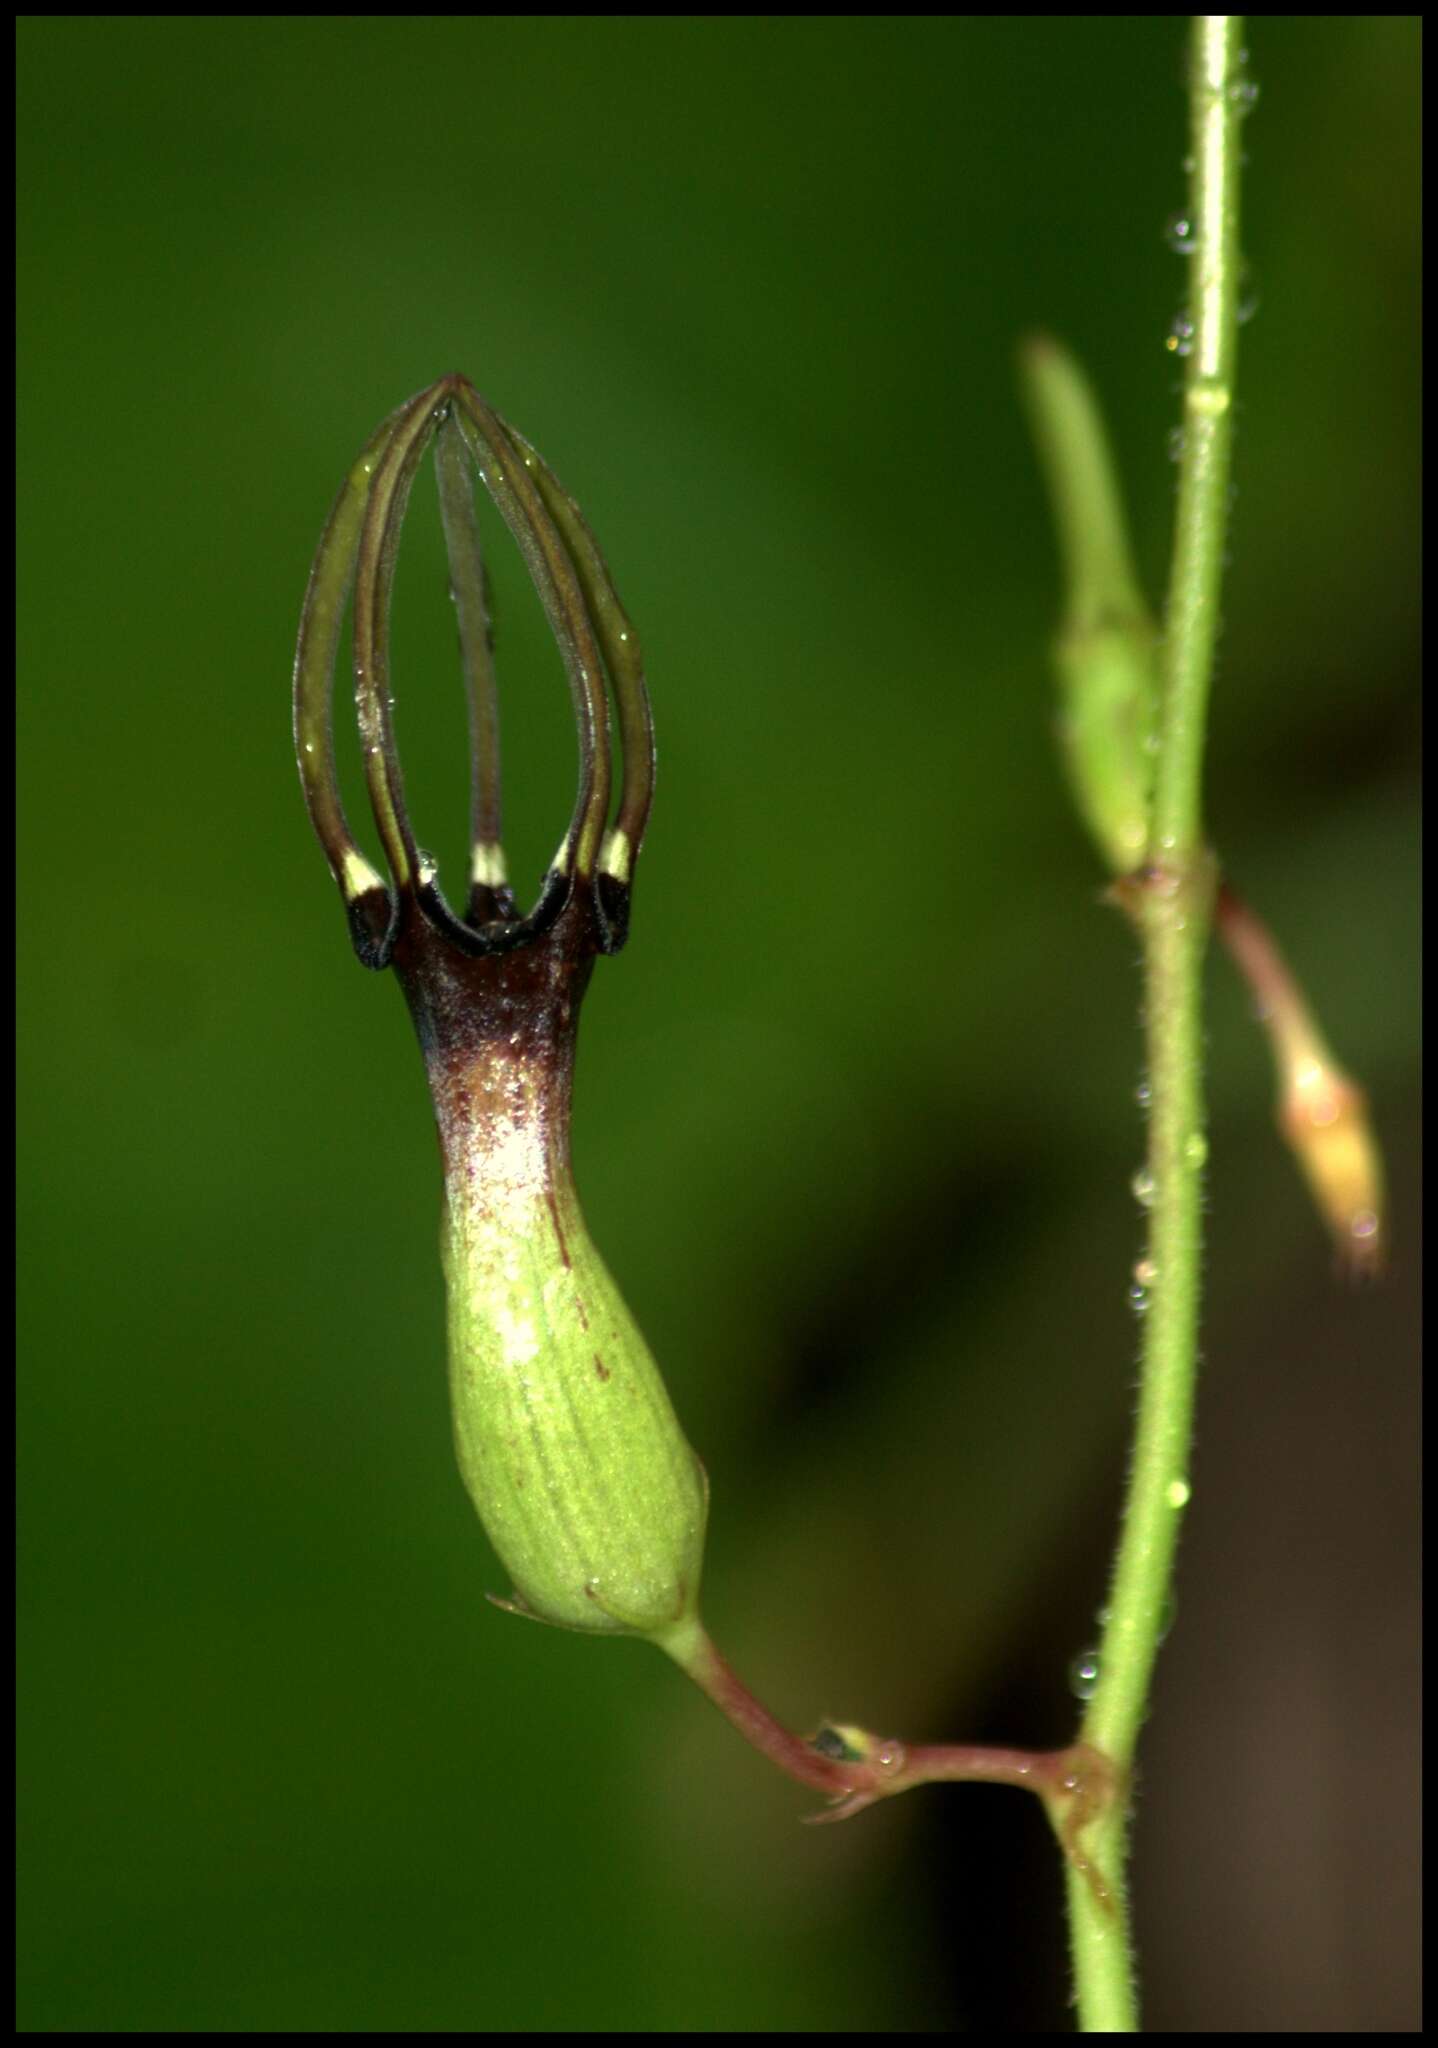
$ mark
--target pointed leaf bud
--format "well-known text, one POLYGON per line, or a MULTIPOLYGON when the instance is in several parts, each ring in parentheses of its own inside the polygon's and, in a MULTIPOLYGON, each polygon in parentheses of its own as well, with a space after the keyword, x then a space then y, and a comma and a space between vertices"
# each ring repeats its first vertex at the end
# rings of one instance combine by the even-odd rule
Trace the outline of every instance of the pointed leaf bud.
POLYGON ((1053 340, 1036 336, 1023 351, 1024 384, 1054 509, 1067 583, 1066 612, 1053 652, 1060 688, 1060 728, 1072 791, 1081 814, 1113 874, 1125 875, 1142 863, 1149 840, 1157 689, 1155 630, 1134 570, 1116 473, 1093 392, 1073 358, 1053 340))

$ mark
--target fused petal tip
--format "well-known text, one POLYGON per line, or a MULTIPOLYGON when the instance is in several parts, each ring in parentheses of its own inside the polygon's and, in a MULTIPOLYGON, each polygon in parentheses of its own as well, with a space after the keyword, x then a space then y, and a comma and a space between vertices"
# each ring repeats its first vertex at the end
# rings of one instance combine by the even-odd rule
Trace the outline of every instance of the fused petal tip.
POLYGON ((302 784, 311 818, 345 902, 356 952, 369 967, 389 965, 403 920, 417 913, 462 953, 479 955, 522 948, 551 927, 577 893, 589 900, 593 951, 617 951, 626 937, 634 868, 649 811, 653 780, 653 732, 639 645, 588 525, 538 453, 490 408, 464 377, 452 373, 390 414, 364 447, 339 491, 317 550, 303 609, 294 672, 294 731, 302 784), (411 827, 394 733, 390 667, 390 607, 400 535, 414 476, 432 442, 470 716, 471 752, 470 855, 462 916, 452 909, 411 827), (520 915, 509 882, 502 841, 497 692, 483 560, 470 471, 474 468, 519 547, 564 661, 578 730, 579 768, 576 805, 531 910, 520 915), (382 877, 356 844, 339 793, 331 725, 332 676, 344 611, 352 592, 355 699, 370 803, 390 878, 382 877), (611 818, 614 724, 622 757, 617 801, 611 818))

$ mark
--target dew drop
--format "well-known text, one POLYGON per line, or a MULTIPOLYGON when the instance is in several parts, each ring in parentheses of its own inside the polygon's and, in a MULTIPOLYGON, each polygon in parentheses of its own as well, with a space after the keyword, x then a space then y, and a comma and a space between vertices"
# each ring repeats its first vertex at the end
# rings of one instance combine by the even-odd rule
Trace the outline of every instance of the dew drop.
POLYGON ((1252 111, 1258 100, 1260 89, 1256 81, 1250 78, 1244 77, 1233 80, 1228 88, 1228 98, 1231 105, 1240 118, 1246 117, 1252 111))
POLYGON ((1180 1478, 1170 1482, 1165 1491, 1165 1498, 1169 1506, 1175 1510, 1180 1510, 1188 1504, 1191 1498, 1191 1488, 1187 1480, 1180 1478))
POLYGON ((1135 1314, 1141 1316, 1147 1313, 1152 1301, 1147 1288, 1135 1281, 1128 1290, 1128 1298, 1130 1306, 1135 1314))
POLYGON ((1161 1644, 1168 1637, 1176 1618, 1176 1601, 1171 1593, 1165 1597, 1161 1607, 1157 1629, 1157 1642, 1161 1644))
POLYGON ((1135 1100, 1141 1108, 1148 1108, 1152 1100, 1152 1089, 1150 1081, 1146 1078, 1140 1081, 1135 1091, 1135 1100))
POLYGON ((1245 259, 1240 269, 1237 290, 1236 320, 1242 326, 1251 321, 1259 309, 1261 298, 1257 277, 1253 267, 1245 259))
POLYGON ((1169 460, 1176 463, 1182 460, 1186 446, 1186 435, 1182 426, 1175 426, 1170 431, 1167 438, 1166 448, 1169 460))
POLYGON ((1172 353, 1180 357, 1187 357, 1193 350, 1195 330, 1193 322, 1184 312, 1174 317, 1165 340, 1165 347, 1172 353))
POLYGON ((1133 1195, 1140 1205, 1146 1208, 1151 1205, 1154 1193, 1154 1180, 1152 1174, 1146 1167, 1142 1167, 1133 1176, 1130 1184, 1133 1195))
POLYGON ((1349 1223, 1350 1234, 1357 1239, 1366 1240, 1376 1236, 1379 1227, 1377 1214, 1368 1208, 1355 1213, 1349 1223))
POLYGON ((1150 1257, 1144 1257, 1137 1262, 1133 1270, 1134 1282, 1142 1289, 1152 1288, 1159 1276, 1159 1267, 1150 1257))
POLYGON ((1183 209, 1170 215, 1164 227, 1164 238, 1168 246, 1173 252, 1183 256, 1191 256, 1197 245, 1197 222, 1191 214, 1183 209))
POLYGON ((1190 1134, 1184 1142, 1183 1153, 1185 1163, 1192 1168, 1200 1168, 1205 1164, 1208 1156, 1208 1143, 1202 1133, 1195 1132, 1190 1134))
POLYGON ((1069 1666, 1068 1679, 1070 1690, 1077 1699, 1084 1701, 1091 1700, 1098 1688, 1100 1677, 1100 1665, 1097 1650, 1086 1649, 1073 1658, 1069 1666))

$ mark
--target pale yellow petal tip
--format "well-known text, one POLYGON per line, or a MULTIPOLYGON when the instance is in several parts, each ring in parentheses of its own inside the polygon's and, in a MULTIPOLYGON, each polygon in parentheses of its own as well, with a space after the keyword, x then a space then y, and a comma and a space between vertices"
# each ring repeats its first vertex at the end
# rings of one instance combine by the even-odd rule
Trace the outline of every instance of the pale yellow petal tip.
POLYGON ((372 891, 385 889, 385 884, 382 877, 360 853, 352 849, 344 854, 343 889, 347 900, 352 902, 372 891))
POLYGON ((599 863, 601 870, 626 886, 631 880, 633 861, 633 850, 628 835, 616 827, 609 832, 604 842, 599 863))
POLYGON ((471 885, 495 890, 505 887, 508 881, 507 869, 502 847, 497 842, 477 842, 473 847, 470 873, 471 885))

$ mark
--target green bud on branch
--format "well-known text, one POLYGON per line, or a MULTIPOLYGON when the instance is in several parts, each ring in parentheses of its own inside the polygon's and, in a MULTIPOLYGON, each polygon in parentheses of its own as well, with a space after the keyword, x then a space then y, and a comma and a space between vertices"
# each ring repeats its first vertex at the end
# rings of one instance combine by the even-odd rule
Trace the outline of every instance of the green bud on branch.
POLYGON ((1093 392, 1071 355, 1048 337, 1034 337, 1023 350, 1024 386, 1052 500, 1065 571, 1067 598, 1064 622, 1052 649, 1060 687, 1060 728, 1070 781, 1078 808, 1112 873, 1123 876, 1143 862, 1150 835, 1158 690, 1156 632, 1133 565, 1116 473, 1093 392))

